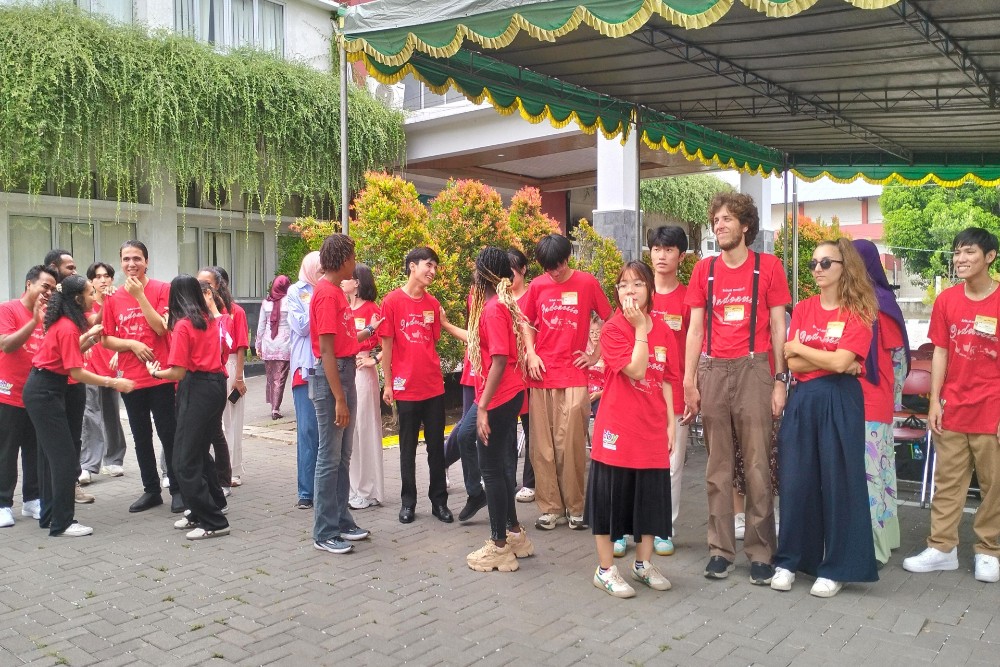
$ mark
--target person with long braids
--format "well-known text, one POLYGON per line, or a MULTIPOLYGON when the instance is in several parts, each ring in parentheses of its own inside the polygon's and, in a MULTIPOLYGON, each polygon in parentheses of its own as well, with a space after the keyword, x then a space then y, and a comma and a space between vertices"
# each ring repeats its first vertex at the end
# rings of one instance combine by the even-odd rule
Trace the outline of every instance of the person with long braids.
POLYGON ((494 569, 505 572, 518 570, 517 558, 533 555, 533 545, 517 518, 515 501, 516 475, 510 464, 516 458, 516 429, 518 417, 524 402, 524 374, 525 344, 522 324, 523 316, 510 289, 513 273, 507 251, 494 247, 484 247, 477 256, 470 305, 468 337, 468 356, 476 377, 476 423, 479 466, 484 482, 491 527, 491 537, 484 546, 468 555, 467 564, 472 570, 488 572, 494 569))
POLYGON ((225 499, 212 496, 208 476, 215 476, 215 464, 210 454, 211 436, 221 419, 226 399, 226 379, 223 361, 226 339, 220 332, 218 320, 213 318, 199 282, 190 275, 183 274, 174 278, 170 286, 168 328, 172 335, 166 370, 156 361, 147 362, 147 370, 152 377, 177 382, 177 425, 173 453, 173 467, 188 513, 174 524, 176 528, 188 530, 187 540, 200 540, 228 535, 231 529, 219 503, 225 499))
POLYGON ((878 580, 865 470, 865 415, 863 391, 859 380, 872 340, 872 325, 879 312, 876 297, 862 259, 848 238, 819 243, 808 266, 821 293, 798 303, 793 312, 788 339, 782 351, 799 384, 787 406, 779 433, 779 471, 781 528, 770 587, 775 590, 790 591, 798 571, 816 577, 810 593, 823 599, 837 595, 845 582, 872 582, 878 580))
POLYGON ((49 529, 50 536, 78 537, 92 534, 93 529, 75 522, 74 513, 79 453, 75 443, 80 441, 85 403, 85 392, 69 390, 69 377, 79 383, 110 387, 126 394, 136 385, 131 379, 99 376, 86 370, 83 354, 99 340, 103 328, 100 324, 89 328, 85 313, 92 311, 95 295, 94 286, 83 276, 72 275, 63 279, 49 300, 44 321, 45 335, 32 361, 33 367, 23 389, 24 404, 36 432, 39 452, 40 526, 49 529))
MULTIPOLYGON (((524 440, 523 456, 522 485, 518 491, 515 498, 518 502, 526 503, 535 501, 535 474, 531 463, 530 450, 529 389, 525 388, 525 401, 519 416, 524 440)), ((510 290, 516 301, 520 305, 528 290, 527 281, 528 260, 524 252, 512 246, 507 251, 513 271, 513 277, 510 290)))
POLYGON ((614 543, 626 535, 633 535, 636 545, 636 559, 630 571, 631 578, 655 590, 666 591, 672 586, 651 561, 655 537, 672 534, 671 514, 670 452, 677 435, 670 380, 677 375, 668 365, 679 365, 679 359, 670 359, 667 351, 676 349, 669 342, 670 331, 663 319, 651 317, 654 277, 650 268, 642 261, 629 261, 622 269, 616 281, 615 299, 618 310, 603 326, 600 338, 601 355, 605 366, 605 385, 601 406, 596 415, 584 519, 595 537, 599 565, 593 577, 593 584, 614 597, 629 598, 635 595, 634 589, 622 578, 613 562, 614 543))

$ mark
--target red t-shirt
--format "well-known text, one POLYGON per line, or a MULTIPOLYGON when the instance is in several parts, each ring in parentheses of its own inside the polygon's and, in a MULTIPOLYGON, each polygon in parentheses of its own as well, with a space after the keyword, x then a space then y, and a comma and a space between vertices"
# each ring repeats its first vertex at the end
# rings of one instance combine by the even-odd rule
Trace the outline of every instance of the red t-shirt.
MULTIPOLYGON (((93 373, 104 376, 112 376, 116 375, 110 370, 110 360, 113 353, 98 342, 89 348, 89 356, 86 356, 86 368, 93 373)), ((91 313, 100 315, 103 307, 95 301, 91 313)))
POLYGON ((319 335, 326 334, 334 334, 334 356, 338 358, 357 356, 359 347, 356 336, 352 310, 342 289, 328 280, 322 279, 317 282, 310 304, 310 336, 313 353, 317 359, 321 358, 319 335))
POLYGON ((436 345, 441 335, 441 306, 435 298, 426 292, 418 299, 413 299, 401 289, 393 289, 382 301, 382 315, 385 319, 378 335, 392 339, 392 392, 397 401, 421 401, 444 394, 444 378, 441 374, 441 359, 438 355, 436 345))
MULTIPOLYGON (((106 297, 102 316, 103 334, 127 340, 138 340, 152 349, 155 358, 162 366, 167 362, 169 354, 169 344, 167 335, 157 335, 147 321, 137 300, 130 295, 124 288, 119 288, 111 297, 106 297)), ((168 383, 169 380, 155 379, 150 376, 143 361, 131 352, 120 352, 118 361, 119 375, 133 381, 137 390, 168 383)), ((165 314, 168 309, 170 288, 168 283, 149 279, 143 291, 155 311, 160 314, 165 314)))
POLYGON ((631 362, 635 339, 635 330, 619 311, 603 326, 600 339, 602 356, 605 366, 605 389, 594 425, 591 459, 613 466, 636 469, 669 469, 669 446, 667 432, 668 413, 662 385, 666 381, 667 355, 669 331, 662 320, 653 319, 653 326, 647 336, 649 352, 648 364, 644 380, 637 382, 627 377, 621 370, 631 362))
POLYGON ((80 347, 80 337, 83 333, 72 320, 64 316, 60 318, 49 327, 41 344, 32 361, 34 367, 50 371, 62 375, 69 375, 69 370, 75 368, 83 368, 85 364, 80 347))
POLYGON ((495 295, 484 304, 479 325, 482 372, 476 379, 475 398, 478 403, 482 395, 493 361, 492 356, 507 356, 507 361, 500 383, 486 410, 499 407, 524 390, 524 380, 517 365, 518 359, 517 343, 513 328, 513 320, 510 312, 495 295))
POLYGON ((940 397, 945 402, 942 419, 943 429, 972 434, 995 434, 1000 420, 1000 341, 997 329, 1000 318, 1000 288, 981 301, 974 301, 965 296, 964 283, 952 287, 939 294, 933 305, 928 336, 934 345, 948 350, 948 365, 940 397))
POLYGON ((879 385, 874 385, 866 379, 861 380, 864 397, 866 421, 892 424, 895 403, 894 394, 895 375, 892 360, 892 350, 904 346, 902 334, 896 320, 880 312, 878 316, 878 332, 879 340, 877 345, 879 385))
MULTIPOLYGON (((528 380, 525 376, 525 381, 526 385, 525 390, 524 402, 519 416, 529 414, 529 391, 527 387, 528 380)), ((522 308, 527 291, 526 291, 521 294, 521 296, 515 299, 519 307, 522 308)))
MULTIPOLYGON (((720 255, 715 262, 712 317, 713 317, 711 357, 728 359, 747 356, 750 352, 749 347, 754 258, 754 251, 749 251, 746 259, 738 268, 730 269, 720 255)), ((755 352, 761 353, 771 350, 770 321, 769 309, 776 306, 784 306, 792 301, 783 267, 775 256, 761 253, 756 322, 755 352)), ((706 309, 707 321, 707 296, 709 269, 714 258, 706 258, 699 261, 693 270, 684 303, 692 308, 706 309)), ((707 322, 702 352, 708 354, 707 322)))
MULTIPOLYGON (((800 302, 793 311, 789 334, 791 338, 797 331, 800 342, 811 348, 827 351, 845 349, 854 353, 858 361, 863 362, 869 350, 872 336, 872 328, 851 312, 840 309, 825 310, 820 303, 820 297, 817 295, 800 302)), ((805 382, 819 377, 836 374, 827 370, 817 370, 804 373, 795 373, 797 381, 805 382)))
POLYGON ((242 349, 249 349, 250 345, 249 340, 249 330, 247 317, 244 309, 234 301, 232 314, 233 328, 231 334, 233 338, 233 342, 230 353, 234 353, 242 349))
POLYGON ((206 330, 198 330, 188 318, 177 321, 171 334, 171 344, 168 362, 169 367, 180 366, 191 372, 224 373, 223 353, 219 322, 213 319, 208 321, 206 330))
MULTIPOLYGON (((32 367, 32 359, 40 347, 44 338, 43 325, 39 323, 23 345, 11 353, 0 352, 0 403, 22 408, 24 407, 22 396, 23 388, 32 367)), ((33 312, 27 309, 19 298, 0 304, 0 334, 7 335, 15 333, 33 319, 33 312)))
POLYGON ((602 359, 592 367, 587 370, 587 388, 589 395, 596 392, 603 391, 604 387, 604 371, 605 367, 602 359))
MULTIPOLYGON (((381 315, 381 311, 378 305, 369 301, 364 301, 357 309, 351 309, 350 316, 352 328, 356 336, 367 326, 372 324, 379 319, 381 315)), ((363 342, 359 342, 359 351, 365 352, 369 352, 375 348, 379 343, 378 328, 375 333, 363 342)))
POLYGON ((575 270, 564 283, 556 283, 548 274, 544 274, 531 282, 525 297, 519 304, 528 322, 536 328, 535 341, 535 351, 541 359, 546 369, 540 382, 528 381, 531 387, 552 388, 587 387, 586 371, 573 365, 577 352, 585 352, 589 336, 590 317, 593 311, 604 321, 611 315, 611 307, 597 279, 584 272, 575 270))
POLYGON ((653 293, 651 316, 664 322, 669 330, 668 343, 668 362, 672 371, 670 380, 672 390, 673 406, 676 416, 684 412, 684 395, 682 381, 684 375, 685 365, 686 338, 690 323, 690 306, 685 303, 687 287, 679 283, 676 288, 667 294, 653 293))

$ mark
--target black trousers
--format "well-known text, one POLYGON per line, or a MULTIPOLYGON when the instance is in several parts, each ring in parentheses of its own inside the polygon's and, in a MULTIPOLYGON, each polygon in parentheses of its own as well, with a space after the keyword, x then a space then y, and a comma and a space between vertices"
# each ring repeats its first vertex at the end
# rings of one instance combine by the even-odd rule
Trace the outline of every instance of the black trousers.
POLYGON ((188 372, 178 385, 176 394, 177 414, 176 436, 172 447, 173 469, 171 473, 171 485, 176 477, 183 500, 191 513, 189 518, 198 522, 206 530, 216 530, 228 527, 228 522, 221 510, 226 504, 219 485, 214 461, 211 456, 211 438, 214 425, 220 423, 226 399, 226 379, 223 373, 188 372))
POLYGON ((520 420, 524 437, 524 446, 523 455, 524 461, 522 477, 522 486, 533 490, 535 486, 535 474, 531 462, 529 445, 530 441, 529 436, 530 432, 529 423, 529 413, 520 414, 520 420))
POLYGON ((79 472, 79 448, 85 404, 85 392, 82 385, 69 385, 67 376, 40 369, 33 368, 25 385, 23 395, 26 408, 34 427, 38 443, 38 472, 41 507, 40 527, 49 527, 50 535, 59 535, 73 523, 75 510, 75 489, 79 472))
POLYGON ((506 530, 518 523, 515 504, 516 472, 516 433, 518 414, 523 406, 524 392, 519 392, 514 398, 499 406, 487 411, 487 417, 490 429, 488 444, 477 437, 477 444, 479 464, 485 486, 492 536, 494 540, 506 540, 506 530))
POLYGON ((159 493, 161 488, 156 453, 153 443, 153 422, 164 450, 171 495, 179 492, 173 469, 173 449, 176 428, 175 413, 175 390, 172 382, 136 390, 122 396, 128 417, 144 491, 150 493, 159 493))
POLYGON ((421 401, 397 401, 397 410, 399 421, 400 462, 401 486, 401 499, 403 507, 415 507, 417 499, 415 463, 420 430, 423 425, 430 479, 428 496, 433 505, 446 505, 448 496, 445 477, 444 442, 444 425, 445 419, 444 394, 421 401))
POLYGON ((22 501, 26 502, 39 499, 39 491, 36 434, 27 410, 22 407, 0 404, 0 507, 11 507, 18 478, 17 464, 19 451, 21 458, 22 484, 22 501))
POLYGON ((232 473, 231 458, 228 443, 225 434, 221 416, 218 422, 212 426, 211 445, 214 455, 217 484, 226 487, 231 487, 232 473))

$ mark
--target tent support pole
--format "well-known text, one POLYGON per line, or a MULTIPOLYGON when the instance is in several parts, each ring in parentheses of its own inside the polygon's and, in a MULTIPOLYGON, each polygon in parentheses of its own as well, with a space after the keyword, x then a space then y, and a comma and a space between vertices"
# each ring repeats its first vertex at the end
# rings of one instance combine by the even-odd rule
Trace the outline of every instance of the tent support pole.
POLYGON ((793 279, 793 304, 799 303, 799 232, 798 209, 797 182, 797 178, 793 173, 792 178, 792 245, 791 249, 792 253, 793 269, 792 275, 793 279))
POLYGON ((340 68, 340 135, 341 209, 341 219, 342 231, 345 235, 349 235, 349 196, 348 173, 348 96, 347 89, 348 65, 346 51, 343 40, 340 40, 339 52, 340 68))

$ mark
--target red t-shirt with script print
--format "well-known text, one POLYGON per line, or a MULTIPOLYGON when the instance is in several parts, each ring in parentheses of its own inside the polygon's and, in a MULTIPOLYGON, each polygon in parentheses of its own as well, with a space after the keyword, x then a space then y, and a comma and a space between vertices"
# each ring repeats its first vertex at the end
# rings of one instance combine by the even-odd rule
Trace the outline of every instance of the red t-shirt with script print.
POLYGON ((613 466, 635 469, 669 469, 669 449, 667 432, 668 414, 663 386, 666 371, 669 330, 662 320, 653 319, 653 326, 647 336, 649 355, 645 378, 639 382, 631 379, 621 371, 631 362, 635 339, 635 330, 619 310, 603 327, 600 339, 602 356, 605 366, 605 390, 595 421, 593 434, 592 459, 613 466))
MULTIPOLYGON (((32 333, 21 347, 9 353, 0 352, 0 403, 23 408, 22 390, 32 367, 32 359, 44 340, 44 332, 42 323, 38 323, 32 333)), ((28 310, 18 298, 0 305, 0 334, 9 335, 18 331, 34 318, 33 311, 28 310)))
POLYGON ((964 283, 952 287, 939 294, 934 303, 929 328, 929 337, 933 344, 948 351, 948 365, 941 394, 944 403, 942 425, 945 430, 973 434, 996 434, 1000 420, 1000 341, 998 337, 998 322, 1000 318, 1000 289, 995 289, 991 295, 980 301, 975 301, 966 297, 964 283))
POLYGON ((435 298, 426 292, 418 299, 413 299, 398 287, 385 297, 382 304, 382 315, 385 319, 379 333, 381 337, 392 339, 391 379, 393 395, 396 400, 409 401, 421 401, 444 394, 443 379, 440 360, 436 348, 436 344, 441 335, 440 304, 435 298))
POLYGON ((529 382, 530 386, 551 389, 587 386, 587 372, 572 365, 579 352, 585 352, 588 343, 591 312, 595 312, 604 321, 611 315, 611 307, 597 279, 585 272, 574 270, 566 281, 557 284, 547 273, 531 281, 527 292, 519 305, 528 322, 536 328, 535 341, 535 351, 541 359, 546 369, 540 382, 529 382))
MULTIPOLYGON (((854 353, 858 361, 863 362, 869 350, 872 337, 872 327, 850 312, 839 308, 830 310, 822 308, 818 294, 800 302, 793 311, 789 334, 790 338, 797 334, 800 342, 809 347, 820 350, 831 351, 845 349, 854 353)), ((834 373, 826 369, 794 374, 801 383, 834 373)))

